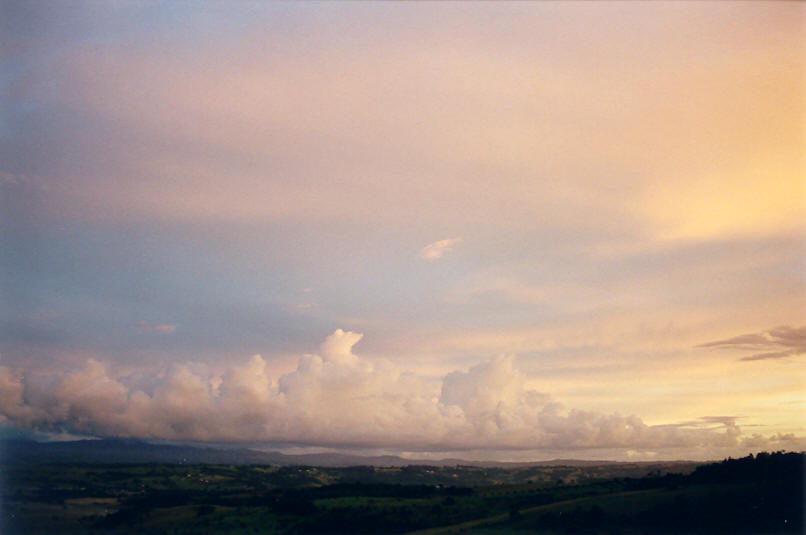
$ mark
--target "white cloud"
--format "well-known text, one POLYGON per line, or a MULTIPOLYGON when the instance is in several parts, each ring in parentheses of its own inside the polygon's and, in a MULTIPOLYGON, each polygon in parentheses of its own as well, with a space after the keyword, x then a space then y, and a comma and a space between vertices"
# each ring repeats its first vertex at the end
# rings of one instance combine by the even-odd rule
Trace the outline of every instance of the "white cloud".
POLYGON ((303 355, 294 371, 281 376, 275 384, 268 375, 264 359, 259 354, 217 376, 183 364, 151 377, 149 386, 113 375, 104 364, 90 359, 81 370, 56 375, 23 374, 0 366, 0 414, 5 421, 17 427, 42 431, 181 440, 218 441, 262 441, 322 446, 394 448, 425 451, 489 450, 593 450, 678 451, 682 448, 722 451, 733 448, 797 447, 803 440, 790 435, 744 437, 733 416, 707 417, 676 425, 648 426, 640 417, 567 409, 548 395, 527 387, 527 377, 516 368, 514 356, 503 356, 446 375, 441 382, 404 371, 387 361, 362 359, 351 350, 363 335, 338 329, 322 343, 319 355, 303 355))
POLYGON ((428 261, 432 261, 441 258, 445 254, 452 251, 454 245, 461 243, 462 239, 460 238, 451 238, 449 239, 440 240, 429 244, 422 248, 419 254, 420 258, 428 261))
POLYGON ((363 335, 358 333, 350 332, 346 332, 341 329, 337 329, 334 333, 327 337, 320 347, 322 355, 325 361, 346 364, 354 364, 358 362, 358 357, 352 354, 352 347, 362 339, 363 335))

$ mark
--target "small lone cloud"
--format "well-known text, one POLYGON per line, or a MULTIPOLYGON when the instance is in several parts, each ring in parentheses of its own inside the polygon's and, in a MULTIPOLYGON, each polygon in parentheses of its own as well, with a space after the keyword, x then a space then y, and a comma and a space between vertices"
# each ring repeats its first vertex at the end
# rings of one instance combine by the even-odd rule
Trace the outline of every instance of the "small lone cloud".
POLYGON ((445 254, 453 250, 453 246, 462 242, 462 238, 452 238, 448 239, 440 240, 429 244, 422 248, 419 254, 420 258, 427 261, 432 261, 440 258, 445 254))
POLYGON ((9 173, 10 172, 0 171, 0 183, 10 184, 15 185, 19 185, 20 183, 27 182, 27 178, 25 175, 9 173))
POLYGON ((765 331, 741 335, 698 345, 697 347, 753 351, 756 353, 741 358, 742 361, 750 361, 776 359, 806 354, 806 327, 781 326, 765 331))
POLYGON ((176 330, 177 326, 169 324, 150 324, 145 321, 140 321, 135 325, 141 330, 151 332, 156 332, 164 334, 171 334, 176 330))
POLYGON ((698 419, 707 424, 719 424, 730 427, 736 425, 736 420, 744 417, 738 416, 703 416, 698 419))
POLYGON ((656 427, 671 428, 712 428, 715 426, 723 426, 727 428, 731 428, 736 427, 736 421, 743 418, 742 416, 704 416, 696 419, 674 423, 664 424, 659 425, 656 427))
POLYGON ((315 304, 308 302, 296 302, 287 304, 285 308, 289 313, 294 314, 303 314, 309 312, 314 309, 315 304))
POLYGON ((20 188, 32 188, 44 192, 48 189, 46 185, 39 177, 35 176, 18 173, 11 173, 0 169, 0 187, 4 187, 9 188, 13 187, 20 188))

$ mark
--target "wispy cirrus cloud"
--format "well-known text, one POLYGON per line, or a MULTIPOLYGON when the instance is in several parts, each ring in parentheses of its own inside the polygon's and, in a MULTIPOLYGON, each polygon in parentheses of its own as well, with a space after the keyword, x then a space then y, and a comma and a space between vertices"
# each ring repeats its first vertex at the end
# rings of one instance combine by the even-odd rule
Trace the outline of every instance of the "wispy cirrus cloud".
POLYGON ((744 334, 729 338, 701 344, 696 347, 739 350, 746 351, 753 351, 756 353, 741 358, 742 361, 748 361, 776 359, 806 354, 806 326, 796 327, 786 325, 755 333, 744 334))
POLYGON ((452 238, 440 240, 429 244, 422 248, 419 254, 420 258, 424 260, 431 261, 436 260, 442 257, 447 253, 453 251, 453 246, 462 242, 462 238, 452 238))
POLYGON ((176 331, 177 326, 172 324, 151 324, 145 321, 139 321, 136 325, 137 328, 143 331, 154 332, 165 334, 170 334, 176 331))

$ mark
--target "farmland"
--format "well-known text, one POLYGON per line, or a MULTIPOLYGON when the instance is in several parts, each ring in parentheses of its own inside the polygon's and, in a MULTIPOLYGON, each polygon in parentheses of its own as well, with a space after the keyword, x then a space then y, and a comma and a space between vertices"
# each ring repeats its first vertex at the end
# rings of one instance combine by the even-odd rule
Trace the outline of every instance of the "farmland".
POLYGON ((5 464, 2 471, 3 490, 3 534, 84 534, 166 533, 175 534, 241 533, 245 534, 394 533, 448 534, 539 533, 801 533, 803 512, 803 455, 777 453, 700 466, 682 464, 664 465, 552 466, 511 468, 467 466, 340 467, 180 464, 5 464))

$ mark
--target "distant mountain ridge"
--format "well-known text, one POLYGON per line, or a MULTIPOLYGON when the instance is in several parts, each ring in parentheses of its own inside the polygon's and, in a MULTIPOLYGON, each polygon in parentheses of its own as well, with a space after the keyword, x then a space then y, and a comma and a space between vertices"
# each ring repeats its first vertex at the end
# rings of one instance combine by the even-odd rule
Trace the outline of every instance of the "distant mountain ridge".
MULTIPOLYGON (((657 462, 625 462, 611 461, 559 460, 526 462, 473 461, 451 458, 435 460, 409 459, 391 455, 377 456, 363 456, 334 453, 325 453, 290 455, 274 451, 262 451, 245 448, 234 448, 224 449, 204 447, 155 444, 135 439, 109 439, 56 442, 40 442, 18 439, 0 440, 0 461, 7 463, 14 462, 58 463, 107 463, 111 464, 132 463, 211 464, 235 464, 239 465, 260 464, 283 466, 301 465, 331 467, 358 466, 383 466, 396 467, 414 465, 447 466, 461 465, 481 467, 596 466, 622 464, 661 464, 657 462)), ((675 462, 662 462, 667 465, 675 462)))

